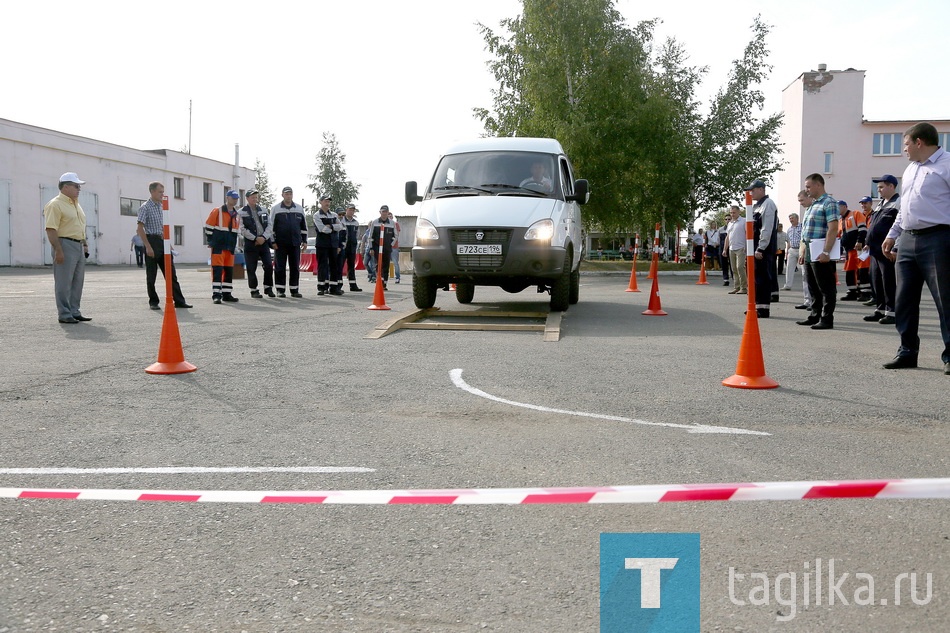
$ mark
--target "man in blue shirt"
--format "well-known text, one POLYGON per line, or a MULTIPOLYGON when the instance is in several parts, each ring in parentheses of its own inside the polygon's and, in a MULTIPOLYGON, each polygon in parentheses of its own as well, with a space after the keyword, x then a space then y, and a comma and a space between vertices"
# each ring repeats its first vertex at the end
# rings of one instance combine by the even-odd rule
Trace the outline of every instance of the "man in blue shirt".
POLYGON ((837 201, 825 191, 825 182, 821 174, 813 173, 804 180, 804 190, 814 201, 805 213, 802 231, 802 241, 805 245, 800 261, 804 266, 805 277, 812 297, 811 313, 804 321, 797 321, 797 325, 808 326, 816 330, 833 329, 836 294, 835 274, 836 264, 830 256, 836 240, 839 223, 839 215, 837 201))

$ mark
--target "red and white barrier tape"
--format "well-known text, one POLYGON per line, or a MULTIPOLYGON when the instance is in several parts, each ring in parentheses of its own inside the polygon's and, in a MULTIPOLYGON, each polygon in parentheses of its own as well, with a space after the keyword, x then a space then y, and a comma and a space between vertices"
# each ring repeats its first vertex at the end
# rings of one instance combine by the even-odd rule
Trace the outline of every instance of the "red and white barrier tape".
POLYGON ((693 501, 774 501, 817 499, 923 499, 950 498, 950 478, 926 479, 744 483, 734 484, 641 485, 636 486, 553 488, 408 490, 290 491, 209 491, 0 488, 0 498, 39 499, 76 499, 81 500, 252 503, 381 504, 567 504, 686 502, 693 501))

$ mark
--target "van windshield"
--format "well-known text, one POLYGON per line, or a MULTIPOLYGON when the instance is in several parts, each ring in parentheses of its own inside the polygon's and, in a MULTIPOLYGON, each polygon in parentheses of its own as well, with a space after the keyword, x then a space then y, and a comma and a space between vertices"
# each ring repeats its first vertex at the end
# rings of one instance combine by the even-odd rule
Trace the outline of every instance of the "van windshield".
POLYGON ((498 151, 494 152, 477 152, 447 155, 442 158, 433 178, 430 191, 435 196, 458 195, 467 191, 471 194, 550 196, 556 195, 559 190, 555 156, 530 152, 498 151))

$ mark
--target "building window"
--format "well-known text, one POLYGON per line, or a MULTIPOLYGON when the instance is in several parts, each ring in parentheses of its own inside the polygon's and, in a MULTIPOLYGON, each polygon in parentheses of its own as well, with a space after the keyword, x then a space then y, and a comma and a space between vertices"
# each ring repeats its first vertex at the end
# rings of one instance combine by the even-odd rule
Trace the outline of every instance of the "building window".
POLYGON ((938 145, 946 151, 949 141, 950 143, 950 133, 938 133, 938 145))
POLYGON ((824 155, 824 163, 823 174, 833 174, 833 162, 834 152, 825 152, 824 155))
POLYGON ((226 202, 227 194, 230 190, 230 187, 226 186, 223 187, 223 191, 222 204, 226 202))
POLYGON ((207 203, 213 202, 212 197, 212 184, 205 182, 203 185, 203 201, 207 203))
POLYGON ((120 215, 137 217, 139 208, 146 202, 144 200, 120 197, 120 215))
POLYGON ((885 133, 883 134, 873 134, 873 147, 872 154, 875 156, 900 156, 902 153, 902 143, 903 133, 885 133))
POLYGON ((183 190, 183 178, 176 177, 174 180, 174 197, 177 199, 184 199, 183 190))
POLYGON ((174 225, 174 237, 173 246, 182 246, 183 242, 184 226, 180 225, 174 225))

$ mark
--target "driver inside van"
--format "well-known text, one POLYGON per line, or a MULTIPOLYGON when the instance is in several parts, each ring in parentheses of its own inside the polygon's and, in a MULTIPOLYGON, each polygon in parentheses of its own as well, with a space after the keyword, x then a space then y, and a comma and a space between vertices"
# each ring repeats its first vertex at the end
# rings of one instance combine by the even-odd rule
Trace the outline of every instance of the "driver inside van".
POLYGON ((531 176, 523 180, 519 186, 524 187, 529 187, 534 186, 548 192, 553 190, 552 180, 545 175, 546 171, 544 163, 540 161, 534 161, 531 166, 531 176))

